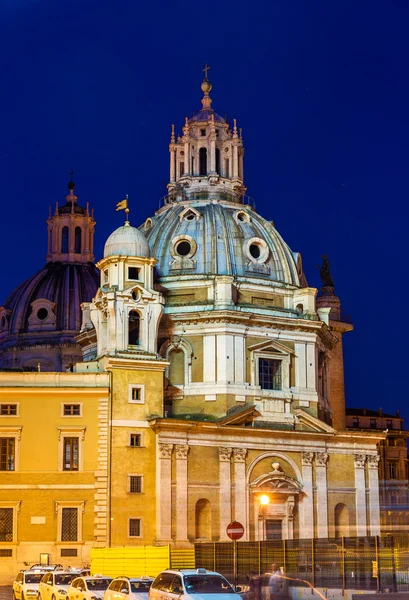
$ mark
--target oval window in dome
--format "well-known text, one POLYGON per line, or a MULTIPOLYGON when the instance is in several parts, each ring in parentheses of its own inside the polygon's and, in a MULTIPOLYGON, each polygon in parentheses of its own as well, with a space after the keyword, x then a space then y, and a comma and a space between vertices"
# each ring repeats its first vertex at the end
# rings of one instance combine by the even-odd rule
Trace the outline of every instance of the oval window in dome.
POLYGON ((260 248, 258 244, 253 243, 253 244, 250 245, 249 250, 249 251, 251 255, 254 259, 259 259, 261 253, 260 248))
POLYGON ((191 245, 188 241, 184 240, 182 240, 177 244, 175 249, 178 255, 183 257, 188 255, 191 251, 191 245))
POLYGON ((39 309, 37 313, 37 318, 40 320, 45 320, 48 316, 48 310, 45 308, 43 307, 39 309))

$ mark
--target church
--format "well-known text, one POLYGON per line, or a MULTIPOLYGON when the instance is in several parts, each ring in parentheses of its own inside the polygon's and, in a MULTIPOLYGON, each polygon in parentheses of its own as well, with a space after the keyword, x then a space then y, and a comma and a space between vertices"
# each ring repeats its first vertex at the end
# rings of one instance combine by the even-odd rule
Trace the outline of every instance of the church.
POLYGON ((243 524, 245 541, 378 535, 380 531, 377 445, 385 436, 379 431, 346 430, 343 354, 343 335, 353 328, 343 317, 326 256, 321 269, 322 290, 307 286, 300 253, 292 251, 271 222, 259 214, 244 184, 244 142, 235 120, 230 124, 212 109, 211 84, 206 75, 202 84, 202 108, 184 122, 180 134, 171 129, 168 193, 158 211, 137 227, 130 224, 127 201, 119 202, 126 221, 107 238, 102 258, 94 265, 93 244, 95 220, 89 206, 80 207, 72 180, 66 200, 48 219, 47 266, 14 290, 0 309, 0 554, 4 570, 22 568, 25 562, 37 562, 39 552, 48 553, 53 563, 88 564, 91 547, 171 544, 184 549, 199 541, 228 541, 226 529, 231 520, 243 524))

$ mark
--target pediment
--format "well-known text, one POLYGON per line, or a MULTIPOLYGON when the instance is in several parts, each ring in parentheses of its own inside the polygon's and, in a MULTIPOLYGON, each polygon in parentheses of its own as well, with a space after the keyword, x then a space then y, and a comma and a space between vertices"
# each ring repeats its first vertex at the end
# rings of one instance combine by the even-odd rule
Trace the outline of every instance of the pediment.
POLYGON ((325 423, 319 419, 313 416, 302 409, 298 408, 293 411, 297 419, 298 423, 304 424, 307 428, 311 431, 322 433, 328 433, 335 434, 336 430, 331 426, 325 423))
POLYGON ((252 423, 255 419, 257 417, 261 416, 261 413, 253 406, 240 407, 242 409, 233 411, 229 414, 219 420, 219 424, 226 426, 227 425, 242 426, 247 424, 245 423, 252 423))
POLYGON ((280 353, 286 355, 291 354, 295 355, 295 351, 287 346, 277 341, 267 340, 268 341, 261 342, 248 347, 248 350, 252 351, 261 352, 269 352, 280 353))
POLYGON ((277 463, 273 463, 273 470, 260 476, 249 485, 250 489, 255 492, 274 490, 290 491, 293 493, 298 492, 302 489, 302 485, 299 481, 283 472, 280 468, 276 469, 274 467, 277 463))

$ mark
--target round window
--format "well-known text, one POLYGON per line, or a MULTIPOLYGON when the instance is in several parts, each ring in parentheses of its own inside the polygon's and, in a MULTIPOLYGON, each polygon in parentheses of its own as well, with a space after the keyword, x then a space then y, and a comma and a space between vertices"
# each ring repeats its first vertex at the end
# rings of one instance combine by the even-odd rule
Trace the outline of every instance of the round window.
POLYGON ((40 320, 45 320, 48 316, 48 310, 45 308, 40 308, 37 313, 37 318, 40 320))
POLYGON ((191 245, 188 241, 184 240, 179 242, 176 246, 176 251, 179 256, 187 256, 191 251, 191 245))
POLYGON ((134 290, 133 292, 132 290, 132 297, 134 301, 138 301, 140 299, 140 295, 139 292, 138 292, 134 290))
POLYGON ((195 219, 195 215, 192 213, 188 213, 185 217, 186 220, 191 221, 195 219))
POLYGON ((259 259, 261 254, 259 245, 258 245, 254 243, 250 245, 249 250, 249 251, 251 255, 254 259, 259 259))

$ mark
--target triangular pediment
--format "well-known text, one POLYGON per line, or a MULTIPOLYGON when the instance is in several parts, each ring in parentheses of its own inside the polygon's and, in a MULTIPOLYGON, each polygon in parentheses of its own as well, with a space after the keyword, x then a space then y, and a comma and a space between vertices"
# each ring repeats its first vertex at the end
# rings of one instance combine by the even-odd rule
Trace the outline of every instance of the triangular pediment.
POLYGON ((322 433, 330 433, 334 434, 337 432, 334 428, 308 413, 302 409, 298 408, 293 411, 297 419, 299 424, 303 424, 308 430, 317 432, 322 433))
POLYGON ((295 355, 295 351, 287 346, 277 341, 267 340, 268 341, 261 342, 248 347, 248 350, 252 351, 261 352, 259 351, 266 352, 271 352, 284 354, 286 355, 291 354, 295 355))
POLYGON ((255 418, 260 416, 259 412, 254 406, 250 406, 246 405, 232 411, 223 418, 219 420, 219 424, 226 426, 227 425, 242 426, 253 422, 255 418))

